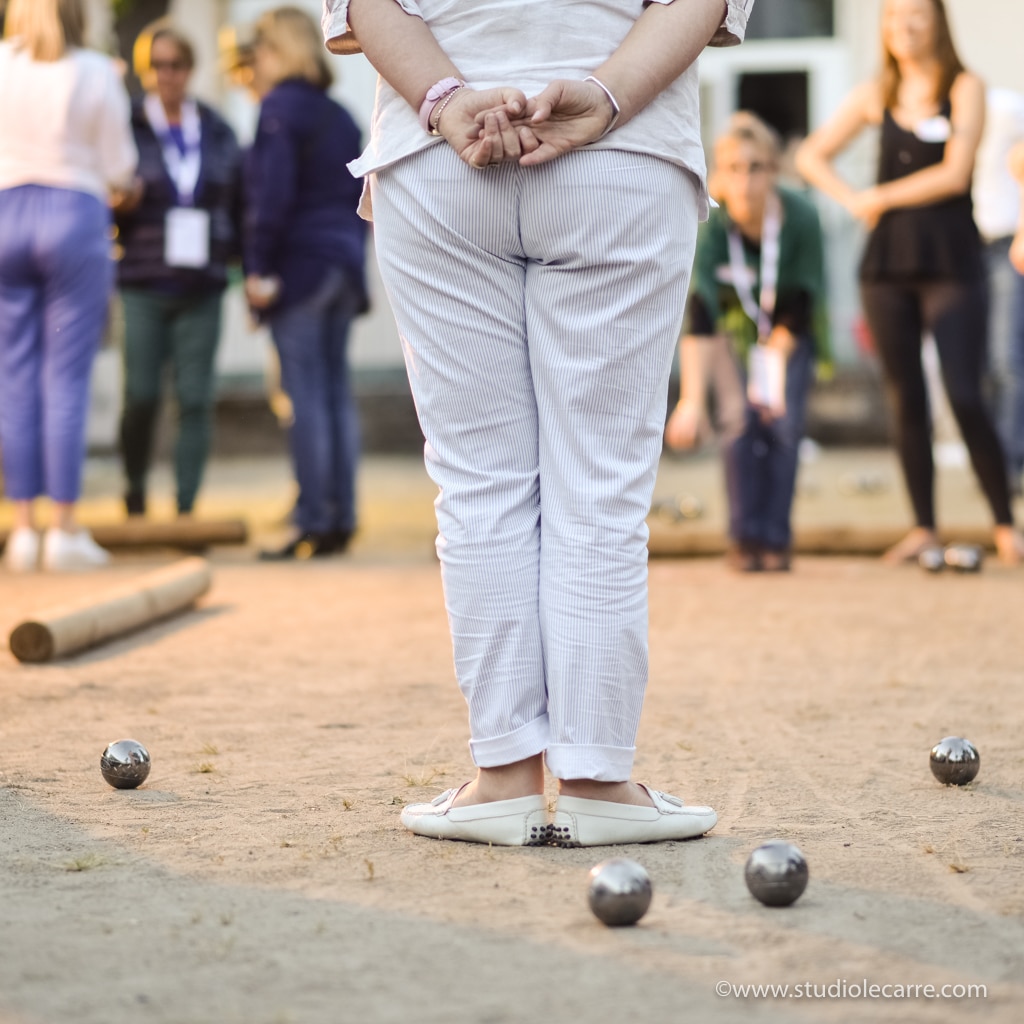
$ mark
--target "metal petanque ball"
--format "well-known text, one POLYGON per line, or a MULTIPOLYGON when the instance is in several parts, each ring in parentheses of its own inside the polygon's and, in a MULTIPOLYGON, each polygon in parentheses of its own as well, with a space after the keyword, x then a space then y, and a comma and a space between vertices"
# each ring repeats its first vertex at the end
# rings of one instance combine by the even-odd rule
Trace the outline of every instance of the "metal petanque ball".
POLYGON ((144 746, 132 739, 123 739, 108 745, 101 756, 100 764, 101 772, 105 780, 115 788, 124 789, 136 788, 144 782, 150 772, 151 764, 150 755, 144 746))
POLYGON ((966 785, 976 777, 980 768, 980 755, 972 743, 959 737, 946 737, 933 747, 930 753, 930 765, 933 775, 945 785, 966 785))
POLYGON ((946 548, 944 556, 945 564, 956 571, 962 573, 976 573, 981 571, 983 562, 983 553, 980 547, 974 545, 958 544, 946 548))
POLYGON ((651 513, 670 523, 678 523, 701 518, 704 513, 704 507, 702 501, 694 495, 682 494, 671 498, 659 499, 652 504, 651 513))
POLYGON ((613 858, 600 863, 591 869, 589 876, 588 902, 592 911, 598 919, 608 926, 621 926, 632 925, 639 921, 648 910, 652 897, 652 886, 648 873, 640 864, 625 858, 613 858))
POLYGON ((809 876, 808 865, 797 845, 781 840, 772 840, 756 848, 748 858, 745 869, 745 880, 750 893, 766 906, 787 906, 796 901, 806 888, 809 876))
POLYGON ((945 553, 941 547, 937 546, 931 546, 922 550, 918 558, 919 565, 927 572, 932 573, 938 573, 942 571, 945 565, 945 553))

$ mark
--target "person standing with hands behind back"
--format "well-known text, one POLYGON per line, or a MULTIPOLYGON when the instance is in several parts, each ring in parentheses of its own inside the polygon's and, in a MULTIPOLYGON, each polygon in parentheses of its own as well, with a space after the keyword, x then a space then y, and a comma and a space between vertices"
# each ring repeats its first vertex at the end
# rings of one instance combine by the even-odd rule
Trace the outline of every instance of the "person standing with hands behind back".
POLYGON ((324 23, 328 45, 342 50, 352 34, 380 75, 370 146, 351 171, 370 178, 362 209, 373 216, 382 275, 397 321, 425 444, 426 468, 437 486, 438 550, 458 681, 468 705, 475 778, 427 803, 406 806, 400 820, 416 835, 506 845, 597 845, 695 838, 715 826, 716 812, 630 780, 648 671, 647 517, 661 448, 669 373, 690 274, 698 222, 708 215, 696 59, 709 42, 739 43, 752 0, 631 0, 327 0, 324 23), (560 787, 553 821, 547 821, 544 762, 560 787))
POLYGON ((938 543, 934 509, 934 475, 930 418, 921 355, 922 333, 933 332, 946 389, 975 471, 995 519, 994 542, 1001 560, 1018 565, 1024 557, 1024 540, 1014 527, 1004 452, 982 395, 988 311, 981 240, 972 217, 971 186, 974 163, 984 127, 985 93, 982 81, 965 69, 957 54, 942 0, 885 0, 882 17, 883 69, 879 77, 856 88, 831 120, 807 138, 796 155, 798 170, 812 184, 842 204, 871 230, 860 271, 862 304, 882 362, 894 411, 899 454, 917 526, 884 556, 891 564, 915 559, 924 550, 938 543), (861 192, 837 175, 832 162, 863 130, 881 125, 878 184, 861 192))
POLYGON ((347 347, 351 322, 368 307, 364 269, 366 227, 356 213, 361 186, 345 167, 360 154, 360 132, 349 113, 326 94, 334 80, 317 26, 306 12, 290 6, 267 11, 257 22, 252 54, 252 85, 262 101, 256 136, 246 164, 246 218, 245 245, 246 293, 252 310, 268 324, 279 356, 282 384, 294 411, 288 438, 299 494, 295 510, 295 535, 279 548, 260 552, 264 560, 304 559, 344 551, 357 526, 355 480, 359 449, 358 417, 350 385, 347 347))
POLYGON ((108 201, 111 189, 129 187, 138 157, 129 126, 129 102, 120 73, 109 58, 85 49, 85 12, 82 0, 10 0, 6 9, 5 40, 0 43, 0 433, 6 492, 15 505, 14 529, 7 540, 3 559, 9 571, 33 571, 40 562, 40 540, 34 517, 34 499, 45 494, 53 503, 53 522, 42 543, 42 565, 49 570, 83 569, 107 564, 109 556, 76 521, 75 509, 80 497, 91 370, 107 318, 113 275, 108 201))

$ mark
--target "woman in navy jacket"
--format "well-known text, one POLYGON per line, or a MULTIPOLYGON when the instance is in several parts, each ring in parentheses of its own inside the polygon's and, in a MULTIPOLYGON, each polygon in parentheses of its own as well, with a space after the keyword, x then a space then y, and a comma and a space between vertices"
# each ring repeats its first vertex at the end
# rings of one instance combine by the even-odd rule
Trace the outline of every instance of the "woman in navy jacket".
POLYGON ((269 325, 280 360, 283 386, 293 406, 290 446, 300 492, 295 512, 296 535, 280 549, 261 553, 265 559, 307 558, 344 550, 355 528, 355 474, 358 455, 358 422, 349 382, 347 342, 351 320, 367 308, 364 272, 365 226, 356 213, 361 186, 345 167, 360 154, 360 131, 348 112, 326 95, 332 79, 317 25, 297 8, 281 8, 265 13, 257 24, 253 50, 253 86, 263 100, 256 135, 246 163, 245 186, 246 205, 244 255, 247 297, 253 310, 269 325))
POLYGON ((125 374, 121 445, 127 484, 125 499, 128 515, 142 515, 146 507, 146 485, 164 368, 171 365, 178 415, 175 461, 178 514, 191 514, 211 443, 215 356, 220 334, 222 296, 227 284, 227 264, 240 253, 241 154, 232 129, 214 110, 188 97, 187 88, 194 61, 191 43, 173 28, 161 24, 136 43, 137 64, 149 91, 133 111, 132 125, 140 160, 135 192, 120 203, 116 211, 123 256, 118 270, 125 316, 125 374))

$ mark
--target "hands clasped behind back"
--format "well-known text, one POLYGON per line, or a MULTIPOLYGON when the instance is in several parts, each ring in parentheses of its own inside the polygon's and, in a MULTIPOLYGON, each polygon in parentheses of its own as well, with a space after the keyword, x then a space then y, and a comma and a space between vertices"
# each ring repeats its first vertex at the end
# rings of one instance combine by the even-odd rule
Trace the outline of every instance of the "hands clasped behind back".
POLYGON ((468 87, 461 89, 441 113, 436 127, 464 162, 476 168, 515 160, 524 166, 544 163, 597 140, 605 133, 615 113, 607 94, 596 84, 584 81, 555 80, 536 96, 528 99, 520 90, 506 87, 477 91, 468 87))

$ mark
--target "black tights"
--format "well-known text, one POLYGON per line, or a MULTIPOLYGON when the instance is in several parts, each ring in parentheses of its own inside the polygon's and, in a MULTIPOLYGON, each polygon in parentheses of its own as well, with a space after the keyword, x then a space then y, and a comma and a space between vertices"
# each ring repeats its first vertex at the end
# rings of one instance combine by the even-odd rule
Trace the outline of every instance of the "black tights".
POLYGON ((1009 488, 1002 446, 987 410, 982 393, 982 375, 986 357, 987 315, 987 292, 985 282, 932 281, 897 283, 862 282, 861 291, 863 308, 882 361, 895 422, 899 455, 918 525, 932 530, 935 526, 931 424, 921 354, 922 335, 929 330, 935 338, 946 391, 976 473, 998 525, 1012 524, 1009 488))

